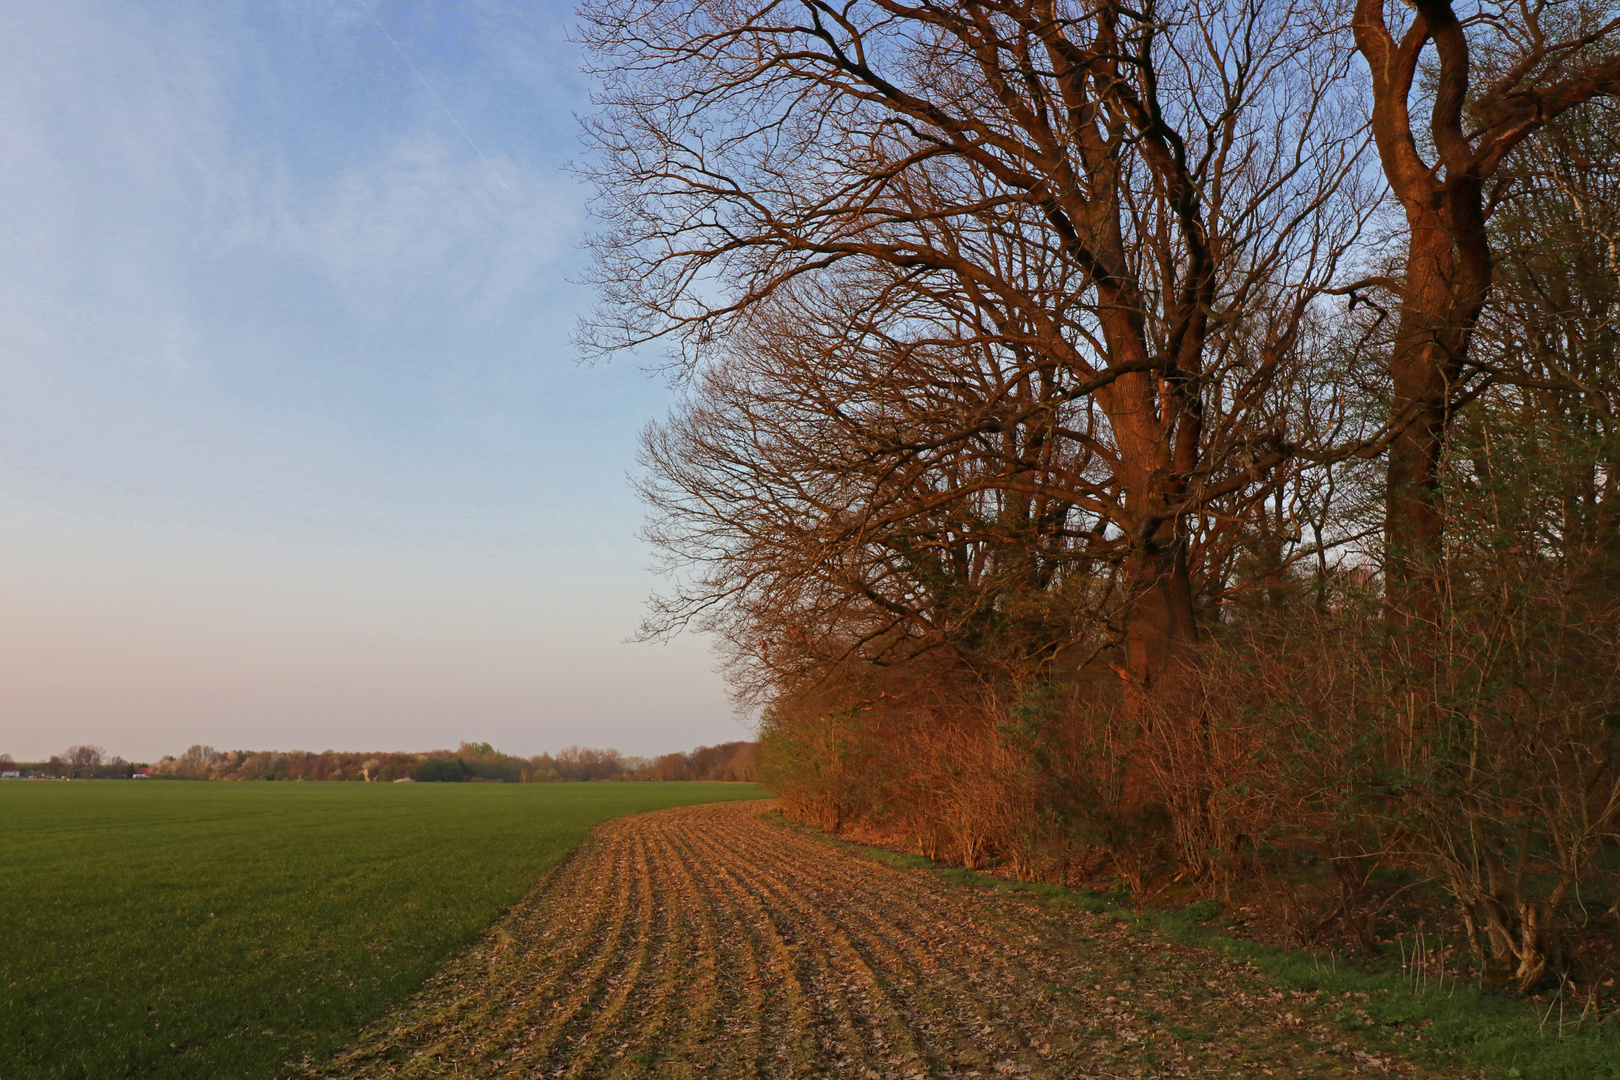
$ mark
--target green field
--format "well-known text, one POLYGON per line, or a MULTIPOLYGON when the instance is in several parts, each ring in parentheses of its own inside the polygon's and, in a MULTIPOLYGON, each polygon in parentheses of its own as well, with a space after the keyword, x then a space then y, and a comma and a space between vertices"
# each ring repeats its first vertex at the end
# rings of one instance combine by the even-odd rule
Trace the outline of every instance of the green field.
POLYGON ((0 783, 0 1078, 271 1077, 285 1063, 328 1053, 461 949, 603 819, 669 806, 763 796, 752 786, 702 783, 464 784, 116 782, 0 783))

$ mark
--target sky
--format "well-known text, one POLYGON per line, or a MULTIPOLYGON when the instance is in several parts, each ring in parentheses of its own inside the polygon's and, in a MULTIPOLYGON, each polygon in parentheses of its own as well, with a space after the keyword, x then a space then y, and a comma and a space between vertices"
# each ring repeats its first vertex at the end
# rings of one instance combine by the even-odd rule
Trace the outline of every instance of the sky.
POLYGON ((479 739, 525 755, 578 743, 650 754, 750 735, 731 708, 704 639, 630 643, 654 577, 631 484, 637 430, 666 411, 671 390, 632 359, 584 366, 569 340, 592 295, 583 285, 589 192, 567 169, 583 153, 574 116, 590 108, 567 5, 488 0, 11 0, 0 7, 0 404, 0 750, 30 761, 82 742, 143 762, 200 742, 223 748, 428 749, 479 739))

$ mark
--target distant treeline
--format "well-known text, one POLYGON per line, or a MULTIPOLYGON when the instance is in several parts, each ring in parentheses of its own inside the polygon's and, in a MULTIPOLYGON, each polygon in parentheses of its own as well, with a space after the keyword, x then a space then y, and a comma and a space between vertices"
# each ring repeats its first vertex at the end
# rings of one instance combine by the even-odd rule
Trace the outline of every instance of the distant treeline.
POLYGON ((24 776, 67 779, 122 778, 143 775, 155 779, 214 780, 310 780, 333 781, 501 782, 514 783, 607 780, 696 780, 753 782, 756 778, 757 743, 736 741, 648 758, 622 754, 618 750, 573 746, 554 754, 546 753, 526 758, 502 753, 486 742, 462 742, 457 750, 436 750, 423 753, 392 752, 220 751, 205 745, 194 745, 178 756, 166 756, 150 766, 137 765, 92 746, 76 746, 41 763, 14 763, 8 755, 0 755, 0 771, 16 771, 24 776))
POLYGON ((75 745, 58 755, 54 755, 44 762, 16 762, 10 754, 0 753, 0 776, 15 773, 21 776, 72 779, 118 779, 131 777, 140 766, 117 755, 108 756, 102 747, 87 745, 75 745))

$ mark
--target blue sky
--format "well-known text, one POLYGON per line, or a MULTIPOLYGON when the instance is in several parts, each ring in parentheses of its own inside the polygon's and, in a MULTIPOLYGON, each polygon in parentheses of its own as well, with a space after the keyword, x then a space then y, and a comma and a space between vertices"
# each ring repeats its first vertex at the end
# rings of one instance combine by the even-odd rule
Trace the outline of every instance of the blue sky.
POLYGON ((565 169, 580 152, 573 115, 589 107, 565 6, 539 3, 319 0, 11 0, 0 11, 0 380, 0 749, 30 759, 84 740, 141 760, 203 741, 221 747, 426 748, 479 738, 525 754, 578 742, 648 753, 743 736, 701 639, 660 646, 627 644, 650 588, 649 551, 633 537, 641 512, 627 483, 637 429, 666 409, 668 390, 629 361, 581 367, 568 338, 591 296, 579 285, 588 193, 565 169))

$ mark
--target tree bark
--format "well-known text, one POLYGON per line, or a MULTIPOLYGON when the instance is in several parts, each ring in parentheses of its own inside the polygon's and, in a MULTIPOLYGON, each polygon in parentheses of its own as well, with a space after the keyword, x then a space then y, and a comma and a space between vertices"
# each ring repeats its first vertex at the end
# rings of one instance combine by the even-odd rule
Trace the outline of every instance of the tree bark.
POLYGON ((1485 291, 1478 274, 1464 271, 1463 262, 1480 261, 1477 251, 1486 247, 1483 226, 1463 231, 1448 227, 1438 214, 1425 214, 1413 225, 1408 247, 1406 289, 1389 366, 1391 381, 1391 421, 1398 428, 1388 455, 1385 526, 1387 607, 1400 625, 1433 626, 1438 622, 1446 593, 1444 569, 1444 520, 1441 502, 1440 477, 1452 399, 1461 378, 1470 334, 1483 305, 1485 291), (1458 258, 1464 249, 1472 249, 1473 259, 1458 258))
POLYGON ((1181 658, 1183 651, 1197 639, 1197 624, 1190 578, 1184 545, 1175 537, 1173 528, 1167 527, 1131 552, 1126 574, 1132 591, 1125 622, 1125 670, 1133 686, 1147 691, 1181 658))

